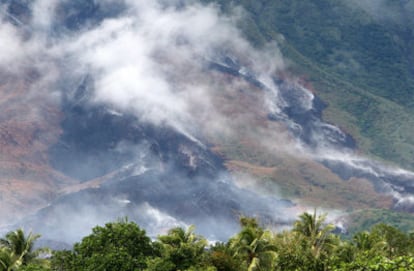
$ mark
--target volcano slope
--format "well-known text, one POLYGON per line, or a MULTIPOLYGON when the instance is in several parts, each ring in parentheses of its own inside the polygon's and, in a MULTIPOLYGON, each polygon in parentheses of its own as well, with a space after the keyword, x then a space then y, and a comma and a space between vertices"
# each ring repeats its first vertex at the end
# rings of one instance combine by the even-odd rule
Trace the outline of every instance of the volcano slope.
MULTIPOLYGON (((334 214, 370 209, 412 210, 413 173, 361 156, 361 132, 350 123, 339 120, 344 129, 323 119, 335 120, 332 111, 342 116, 350 113, 339 106, 331 109, 335 88, 328 88, 338 81, 305 66, 287 65, 277 46, 272 44, 262 48, 254 48, 236 26, 246 15, 221 13, 218 6, 195 3, 130 2, 63 1, 59 3, 39 1, 3 1, 1 34, 23 52, 3 56, 4 82, 1 89, 3 114, 1 131, 3 179, 2 211, 6 214, 4 224, 14 223, 18 218, 25 217, 19 222, 52 239, 71 242, 87 234, 92 226, 126 215, 142 224, 153 236, 173 226, 195 224, 200 232, 211 239, 223 239, 237 231, 237 218, 241 214, 259 217, 265 223, 289 224, 299 212, 310 208, 323 208, 334 214), (311 79, 303 80, 303 72, 309 72, 311 79), (314 83, 318 75, 324 83, 314 83)), ((283 53, 300 63, 288 43, 279 43, 283 53)))
POLYGON ((53 169, 49 164, 48 150, 50 143, 58 140, 60 132, 59 123, 61 116, 58 108, 52 102, 30 98, 30 86, 35 81, 28 73, 26 78, 17 78, 7 74, 0 75, 3 79, 1 83, 1 105, 2 111, 0 123, 1 177, 0 186, 2 207, 0 211, 2 224, 4 225, 23 217, 44 206, 58 196, 58 191, 64 187, 78 183, 79 182, 53 169), (26 102, 36 106, 27 108, 26 102))

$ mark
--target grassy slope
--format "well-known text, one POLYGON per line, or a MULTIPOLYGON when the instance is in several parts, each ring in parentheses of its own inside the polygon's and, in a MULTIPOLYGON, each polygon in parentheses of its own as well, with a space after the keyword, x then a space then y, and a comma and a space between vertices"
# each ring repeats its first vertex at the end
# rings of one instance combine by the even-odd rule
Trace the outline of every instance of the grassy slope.
MULTIPOLYGON (((233 4, 242 5, 248 13, 240 25, 246 35, 254 45, 259 47, 269 41, 276 40, 285 56, 292 62, 291 69, 293 73, 305 77, 313 86, 319 96, 330 105, 324 112, 325 120, 335 123, 350 133, 357 139, 359 148, 362 153, 394 163, 414 170, 414 121, 412 117, 414 113, 414 68, 414 23, 406 18, 414 6, 413 0, 403 9, 398 5, 399 1, 388 1, 387 10, 392 12, 392 20, 373 16, 364 10, 350 6, 348 1, 311 0, 307 1, 295 0, 204 0, 204 2, 216 2, 227 12, 233 4)), ((361 188, 361 184, 355 185, 351 182, 342 182, 325 170, 310 162, 290 160, 285 157, 273 160, 263 152, 235 141, 222 146, 222 150, 231 161, 227 165, 238 172, 244 172, 260 177, 265 191, 275 191, 271 184, 275 181, 283 194, 319 206, 328 205, 333 208, 346 204, 349 210, 360 210, 352 214, 351 229, 365 229, 378 222, 391 222, 405 229, 412 229, 412 215, 383 210, 390 205, 389 199, 379 197, 368 184, 361 188), (364 209, 369 206, 380 209, 364 209)))
POLYGON ((292 139, 284 126, 267 118, 266 110, 261 110, 265 93, 234 77, 217 74, 214 81, 217 85, 215 92, 211 101, 220 112, 220 116, 227 116, 228 120, 225 125, 231 128, 232 134, 219 134, 215 131, 203 131, 215 146, 213 150, 223 155, 226 159, 226 166, 232 171, 240 185, 259 189, 263 193, 277 194, 295 201, 300 205, 306 205, 317 206, 325 208, 344 209, 351 211, 368 208, 389 208, 393 205, 391 197, 378 194, 367 180, 355 179, 344 181, 322 165, 303 155, 303 157, 291 153, 291 148, 283 148, 287 145, 293 144, 292 139), (249 89, 249 91, 241 91, 239 89, 249 89))
MULTIPOLYGON (((77 183, 77 181, 71 179, 52 169, 47 163, 49 158, 47 152, 49 144, 56 141, 60 132, 59 126, 60 116, 58 109, 46 99, 29 95, 32 89, 29 80, 22 80, 6 73, 0 73, 0 106, 1 110, 0 123, 0 225, 10 224, 43 207, 58 196, 58 191, 63 187, 77 183), (32 108, 39 108, 35 112, 32 108), (34 107, 27 106, 29 104, 34 107)), ((23 74, 22 78, 29 78, 28 74, 23 74)))
POLYGON ((241 0, 237 1, 216 0, 225 11, 235 4, 242 5, 247 11, 247 15, 241 24, 245 34, 258 47, 268 41, 277 40, 285 56, 293 61, 292 70, 297 73, 306 75, 313 84, 319 95, 330 105, 325 114, 325 119, 341 126, 356 137, 362 152, 403 166, 414 170, 414 122, 411 117, 414 112, 414 75, 412 71, 413 39, 410 22, 401 23, 404 16, 395 0, 393 9, 400 20, 390 21, 382 21, 371 16, 362 9, 353 8, 344 1, 315 0, 305 1, 241 0))

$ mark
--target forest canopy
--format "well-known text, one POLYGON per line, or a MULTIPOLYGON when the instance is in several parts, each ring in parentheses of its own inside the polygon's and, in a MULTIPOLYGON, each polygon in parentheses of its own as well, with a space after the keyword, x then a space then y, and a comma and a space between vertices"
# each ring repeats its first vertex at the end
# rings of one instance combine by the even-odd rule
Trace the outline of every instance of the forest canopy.
POLYGON ((44 271, 49 270, 64 271, 87 270, 113 270, 119 271, 130 270, 163 271, 186 270, 224 271, 287 270, 414 270, 414 235, 385 224, 377 224, 368 231, 358 232, 348 239, 339 234, 333 224, 325 223, 326 215, 306 212, 299 216, 291 229, 282 231, 272 231, 261 225, 257 219, 248 217, 240 217, 240 231, 225 242, 218 242, 212 245, 203 236, 196 234, 195 229, 192 225, 186 229, 179 227, 170 229, 168 233, 153 240, 134 222, 123 219, 93 228, 92 233, 77 243, 69 250, 52 251, 48 249, 34 249, 34 243, 41 236, 30 233, 26 235, 22 229, 11 232, 1 239, 0 270, 44 271))

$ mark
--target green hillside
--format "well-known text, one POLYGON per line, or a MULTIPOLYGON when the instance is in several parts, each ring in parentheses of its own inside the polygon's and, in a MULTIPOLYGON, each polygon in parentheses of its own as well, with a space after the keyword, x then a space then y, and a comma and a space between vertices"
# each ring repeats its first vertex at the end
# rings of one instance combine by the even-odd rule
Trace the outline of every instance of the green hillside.
POLYGON ((414 169, 414 122, 411 117, 414 112, 414 21, 410 15, 414 9, 414 1, 376 1, 384 6, 368 7, 373 1, 355 1, 358 5, 350 4, 354 1, 312 0, 307 1, 293 0, 289 1, 275 0, 204 0, 204 2, 217 2, 225 13, 229 11, 236 5, 242 5, 247 14, 240 23, 244 33, 255 46, 259 47, 270 41, 277 41, 285 57, 292 62, 290 69, 295 75, 305 77, 314 87, 316 91, 329 106, 324 113, 325 120, 335 123, 353 135, 358 140, 358 146, 363 153, 393 162, 409 169, 414 169))
POLYGON ((391 226, 397 227, 401 230, 405 232, 412 232, 414 228, 414 218, 412 214, 397 212, 384 209, 368 209, 349 213, 349 220, 347 226, 348 233, 348 237, 353 236, 355 233, 368 230, 373 226, 380 223, 385 223, 391 226))

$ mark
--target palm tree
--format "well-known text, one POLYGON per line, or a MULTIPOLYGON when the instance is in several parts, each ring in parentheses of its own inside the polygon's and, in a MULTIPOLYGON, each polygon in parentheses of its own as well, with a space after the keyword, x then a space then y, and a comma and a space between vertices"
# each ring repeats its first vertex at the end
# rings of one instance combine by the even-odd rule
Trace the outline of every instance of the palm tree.
POLYGON ((261 270, 270 270, 272 269, 277 256, 276 251, 277 248, 272 244, 273 235, 270 231, 266 231, 259 227, 257 221, 254 219, 242 217, 240 221, 243 227, 240 233, 235 236, 231 241, 230 249, 231 247, 234 251, 234 257, 240 257, 246 261, 248 271, 261 270))
POLYGON ((0 249, 0 271, 9 271, 16 270, 20 265, 17 260, 17 259, 8 248, 3 247, 3 248, 0 249))
POLYGON ((385 254, 387 246, 387 243, 384 237, 373 234, 366 231, 362 231, 364 232, 359 232, 353 236, 353 242, 356 248, 359 252, 363 252, 367 253, 367 255, 373 256, 385 254))
POLYGON ((300 219, 295 223, 294 228, 293 230, 302 234, 308 237, 312 237, 315 236, 332 231, 333 230, 333 226, 329 224, 327 225, 325 224, 326 214, 322 215, 316 216, 316 211, 312 214, 306 212, 299 216, 300 219))
POLYGON ((331 233, 334 228, 333 224, 325 224, 326 215, 322 215, 316 216, 316 210, 312 215, 306 212, 299 216, 300 220, 296 221, 294 225, 293 231, 304 236, 310 243, 313 253, 315 257, 319 257, 321 252, 325 250, 329 250, 334 247, 337 242, 336 241, 333 234, 331 233))
POLYGON ((331 256, 340 243, 339 238, 332 233, 334 226, 331 224, 326 224, 325 221, 326 215, 322 215, 316 216, 316 210, 312 215, 306 212, 301 215, 294 225, 293 232, 300 241, 301 239, 301 246, 304 252, 303 255, 307 255, 306 260, 313 270, 324 270, 331 256))
POLYGON ((208 244, 206 240, 202 237, 194 233, 194 226, 191 226, 186 230, 180 227, 177 227, 170 230, 167 235, 161 236, 158 237, 162 247, 163 258, 171 263, 175 265, 175 269, 180 270, 184 270, 196 265, 197 265, 204 252, 205 248, 208 244))
POLYGON ((186 231, 182 227, 177 227, 169 230, 168 235, 159 236, 159 240, 165 245, 167 245, 176 248, 182 247, 186 245, 192 246, 193 248, 197 248, 201 253, 207 245, 207 241, 202 237, 194 233, 195 229, 194 225, 190 225, 186 231))
POLYGON ((48 252, 48 250, 43 248, 38 249, 34 250, 34 243, 40 236, 31 232, 26 236, 23 230, 21 228, 14 231, 7 233, 5 237, 0 239, 0 245, 3 253, 10 252, 10 258, 13 262, 13 266, 26 265, 31 262, 36 258, 42 253, 48 252))

